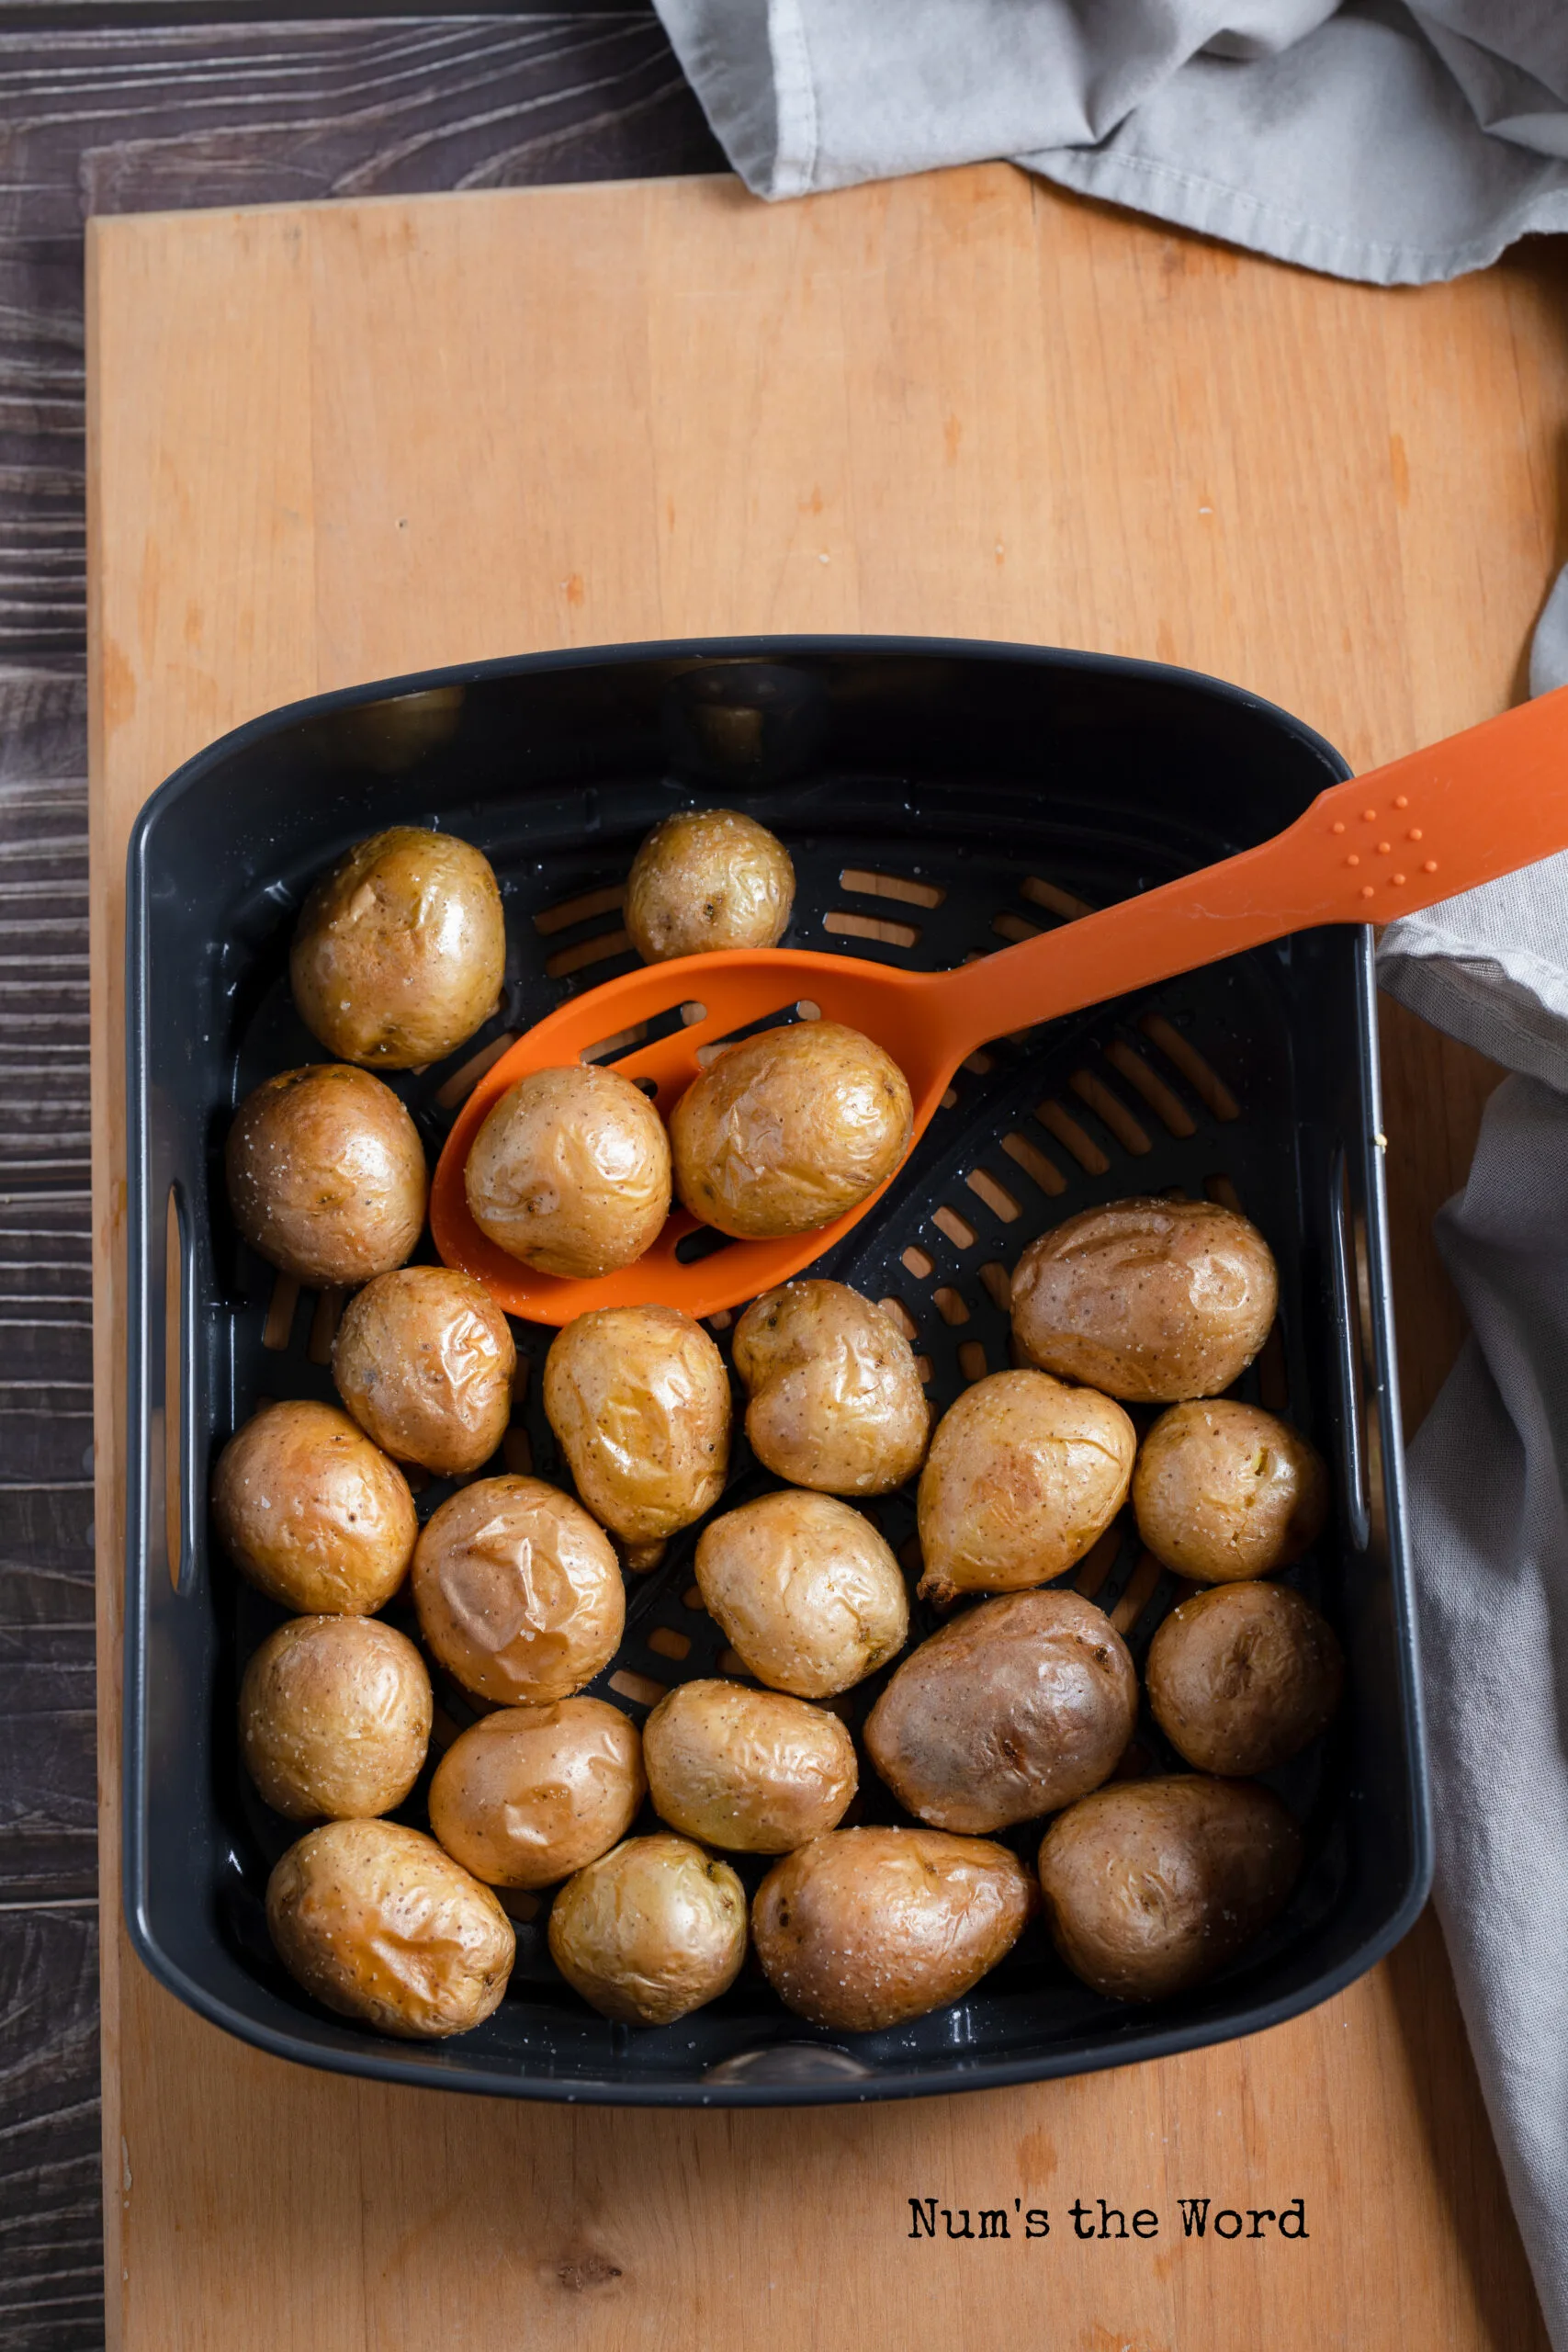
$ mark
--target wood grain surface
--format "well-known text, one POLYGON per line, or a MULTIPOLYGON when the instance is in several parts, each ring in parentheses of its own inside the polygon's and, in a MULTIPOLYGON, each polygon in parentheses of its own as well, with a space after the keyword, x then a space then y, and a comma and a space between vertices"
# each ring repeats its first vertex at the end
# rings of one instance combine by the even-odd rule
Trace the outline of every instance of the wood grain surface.
MULTIPOLYGON (((1024 2340, 1077 2347, 1534 2347, 1543 2343, 1436 1933, 1427 1924, 1371 1977, 1306 2018, 1246 2043, 1038 2089, 789 2117, 578 2113, 358 2086, 258 2057, 202 2025, 150 1983, 118 1936, 116 1871, 122 1365, 121 853, 135 807, 162 775, 211 735, 289 695, 446 660, 646 635, 799 628, 951 631, 1147 652, 1235 677, 1297 710, 1362 764, 1498 709, 1517 692, 1529 631, 1562 548, 1556 457, 1568 400, 1563 259, 1541 243, 1459 286, 1389 295, 1307 277, 1076 202, 994 166, 764 209, 715 179, 95 223, 90 234, 94 1097, 105 1949, 104 1986, 111 2341, 132 2348, 496 2346, 865 2344, 1024 2340), (1266 2208, 1304 2199, 1311 2237, 1224 2245, 1180 2237, 1178 2198, 1266 2208), (961 2209, 1047 2207, 1048 2241, 910 2243, 910 2197, 961 2209), (1100 2198, 1162 2215, 1156 2244, 1078 2243, 1067 2209, 1100 2198)), ((1389 1114, 1409 1396, 1428 1396, 1453 1340, 1416 1232, 1461 1170, 1488 1071, 1447 1046, 1423 1055, 1399 1021, 1389 1114)))

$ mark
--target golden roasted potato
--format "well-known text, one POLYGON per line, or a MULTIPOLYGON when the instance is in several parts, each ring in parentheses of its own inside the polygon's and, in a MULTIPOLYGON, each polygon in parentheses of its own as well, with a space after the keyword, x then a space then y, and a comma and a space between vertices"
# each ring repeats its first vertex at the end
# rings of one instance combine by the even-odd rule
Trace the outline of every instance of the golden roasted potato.
POLYGON ((1115 1769, 1133 1734, 1137 1707, 1137 1678, 1128 1650, 1104 1611, 1071 1591, 1028 1591, 987 1601, 939 1630, 898 1667, 868 1717, 863 1736, 874 1768, 908 1810, 936 1829, 984 1834, 1069 1804, 1105 1781, 1115 1769))
POLYGON ((604 1526, 631 1546, 658 1544, 703 1515, 722 1495, 728 1464, 731 1406, 728 1382, 720 1351, 698 1322, 680 1310, 657 1305, 633 1305, 583 1314, 560 1329, 547 1355, 542 1392, 546 1414, 566 1457, 581 1499, 604 1526))
POLYGON ((651 963, 725 949, 775 946, 788 925, 795 892, 795 874, 790 855, 774 835, 750 817, 728 808, 681 811, 661 820, 640 844, 627 881, 625 925, 642 960, 651 963))
POLYGON ((1325 1728, 1338 1706, 1344 1680, 1344 1657, 1327 1620, 1292 1589, 1270 1583, 1247 1582, 1213 1588, 1190 1598, 1165 1618, 1151 1644, 1145 1670, 1155 1721, 1184 1758, 1201 1770, 1226 1776, 1247 1776, 1269 1770, 1294 1756, 1325 1728))
POLYGON ((721 1232, 744 1238, 783 1236, 816 1230, 864 1200, 898 1169, 912 1138, 912 1099, 903 1073, 879 1045, 851 1028, 826 1021, 802 1021, 758 1033, 719 1054, 678 1100, 670 1122, 677 1194, 692 1215, 721 1232))
POLYGON ((429 1804, 431 1829, 448 1852, 477 1877, 497 1886, 531 1889, 556 1883, 606 1852, 626 1834, 647 1792, 637 1728, 616 1707, 580 1695, 547 1704, 502 1709, 481 1717, 457 1739, 439 1763, 431 1783, 429 1804))
POLYGON ((655 1706, 644 1727, 644 1753, 653 1805, 672 1828, 706 1844, 731 1850, 772 1854, 785 1852, 836 1826, 858 1789, 854 1742, 836 1715, 796 1698, 720 1679, 696 1679, 676 1687, 655 1706))
POLYGON ((625 1628, 625 1590, 614 1549, 604 1532, 572 1498, 532 1476, 500 1476, 473 1482, 450 1497, 424 1525, 414 1552, 412 1584, 422 1632, 430 1651, 467 1690, 510 1706, 564 1699, 594 1677, 613 1657, 625 1628))
POLYGON ((366 1615, 382 1609, 400 1585, 413 1553, 419 1528, 412 1498, 403 1476, 350 1419, 337 1408, 301 1399, 266 1405, 230 1440, 220 1457, 212 1481, 211 1508, 220 1544, 251 1581, 284 1607, 306 1614, 366 1615))
POLYGON ((682 1837, 657 1834, 629 1839, 570 1879, 554 1901, 547 1928, 550 1954, 571 1986, 604 2017, 647 2027, 669 2024, 717 1997, 733 1984, 744 1960, 747 1938, 746 1897, 735 1871, 682 1837))
POLYGON ((262 1797, 276 1811, 294 1820, 371 1817, 391 1811, 407 1797, 423 1766, 432 1723, 433 1699, 428 1673, 415 1645, 395 1628, 370 1618, 314 1615, 293 1618, 276 1630, 253 1655, 242 1681, 238 1711, 243 1759, 262 1797))
POLYGON ((481 1283, 464 1272, 442 1266, 406 1267, 376 1278, 348 1301, 333 1344, 332 1367, 334 1382, 348 1411, 373 1440, 398 1461, 415 1463, 441 1476, 463 1476, 482 1466, 499 1447, 510 1419, 515 1346, 505 1317, 481 1283))
POLYGON ((500 890, 489 862, 479 851, 459 838, 423 827, 396 826, 358 842, 312 888, 302 907, 291 945, 290 978, 295 1004, 306 1024, 331 1053, 349 1062, 400 1070, 439 1060, 470 1036, 496 1008, 504 975, 505 934, 500 890))
POLYGON ((697 1541, 694 1567, 704 1602, 749 1670, 763 1682, 803 1698, 821 1698, 850 1688, 900 1649, 908 1634, 908 1601, 903 1577, 891 1548, 861 1512, 829 1497, 785 1489, 742 1506, 712 1521, 697 1541))
POLYGON ((242 1102, 229 1133, 226 1149, 227 1187, 235 1224, 245 1241, 270 1263, 310 1286, 335 1287, 360 1283, 405 1262, 423 1227, 428 1187, 427 1165, 417 1131, 404 1105, 389 1088, 363 1069, 341 1063, 309 1066, 268 1079, 242 1102))
POLYGON ((1125 2000, 1154 2000, 1186 1990, 1213 1974, 1266 1928, 1285 1904, 1302 1866, 1302 1838, 1289 1812, 1271 1792, 1253 1782, 1180 1775, 1111 1785, 1085 1798, 1056 1818, 1040 1846, 1039 1872, 1053 1938, 1066 1965, 1101 1995, 1125 2000))
POLYGON ((1064 1378, 1079 1381, 1125 1401, 1168 1402, 1218 1395, 1234 1382, 1262 1348, 1276 1313, 1279 1280, 1266 1239, 1246 1217, 1215 1204, 1138 1197, 1084 1212, 1036 1239, 1023 1253, 1013 1276, 1011 1298, 1013 1336, 1030 1361, 1064 1378))
POLYGON ((1012 1948, 1031 1910, 1031 1883, 1019 1860, 1001 1845, 921 1829, 863 1827, 828 1832, 792 1852, 769 1871, 753 1901, 752 1929, 756 1951, 773 1988, 788 2007, 819 2026, 843 2032, 873 2032, 906 2022, 962 1996, 1012 1948))
POLYGON ((271 1873, 266 1894, 266 1921, 278 1957, 302 1988, 325 2007, 400 2039, 439 2038, 468 2030, 492 2014, 503 1996, 516 1953, 513 1928, 495 1896, 447 1856, 434 1840, 411 1828, 380 1820, 335 1821, 308 1833, 284 1854, 271 1873))
POLYGON ((1065 1573, 1085 1555, 1115 1516, 1128 1493, 1137 1443, 1133 1424, 1120 1406, 1091 1389, 1068 1387, 1041 1371, 1022 1370, 992 1374, 974 1383, 943 1416, 934 1433, 918 1491, 919 1529, 924 1565, 919 1594, 941 1607, 966 1590, 1014 1590, 1038 1586, 1065 1573))
POLYGON ((659 1236, 671 1209, 671 1178, 669 1139, 656 1110, 640 1090, 615 1070, 589 1064, 532 1071, 502 1094, 488 1113, 471 1148, 464 1176, 468 1204, 477 1226, 502 1249, 536 1270, 570 1279, 600 1276, 636 1261, 659 1236))
POLYGON ((766 1467, 796 1486, 840 1495, 876 1495, 891 1491, 914 1475, 925 1454, 931 1418, 910 1345, 882 1307, 837 1281, 812 1279, 789 1283, 753 1300, 736 1327, 733 1352, 736 1370, 750 1396, 745 1429, 753 1451, 766 1467))
POLYGON ((1318 1536, 1325 1520, 1329 1497, 1327 1471, 1317 1451, 1292 1425, 1256 1407, 1224 1398, 1177 1406, 1160 1416, 1144 1440, 1133 1478, 1132 1500, 1143 1541, 1162 1563, 1188 1579, 1210 1583, 1258 1577, 1293 1563, 1318 1536))

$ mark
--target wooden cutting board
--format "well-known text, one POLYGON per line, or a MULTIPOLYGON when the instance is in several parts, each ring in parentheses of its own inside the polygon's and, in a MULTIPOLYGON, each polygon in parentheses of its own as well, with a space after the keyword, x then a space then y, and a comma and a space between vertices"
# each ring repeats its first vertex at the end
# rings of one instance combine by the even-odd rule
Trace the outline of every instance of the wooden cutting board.
MULTIPOLYGON (((713 631, 822 629, 953 632, 1149 653, 1238 679, 1305 717, 1362 765, 1494 712, 1519 693, 1529 627, 1559 560, 1558 469, 1568 397, 1562 248, 1541 242, 1459 286, 1387 294, 1311 278, 1071 200, 997 165, 766 209, 721 178, 96 221, 89 230, 95 1060, 106 2179, 111 2341, 141 2352, 433 2352, 439 2347, 711 2347, 1029 2344, 1091 2352, 1543 2345, 1435 1928, 1314 2014, 1243 2044, 1039 2088, 790 2116, 578 2111, 383 2088, 285 2065, 225 2039, 152 1984, 122 1939, 118 1868, 124 1362, 123 854, 136 807, 175 764, 219 732, 287 698, 402 670, 541 647, 713 631), (1183 2238, 1179 2199, 1247 2210, 1304 2204, 1306 2237, 1183 2238), (1010 2217, 1009 2240, 911 2240, 911 2198, 1010 2217), (1069 2208, 1099 2201, 1158 2216, 1156 2237, 1080 2240, 1069 2208), (1027 2207, 1049 2211, 1049 2237, 1024 2238, 1027 2207)), ((1457 1336, 1424 1226, 1462 1171, 1490 1070, 1405 1020, 1394 1024, 1389 1115, 1410 1403, 1429 1399, 1457 1336)))

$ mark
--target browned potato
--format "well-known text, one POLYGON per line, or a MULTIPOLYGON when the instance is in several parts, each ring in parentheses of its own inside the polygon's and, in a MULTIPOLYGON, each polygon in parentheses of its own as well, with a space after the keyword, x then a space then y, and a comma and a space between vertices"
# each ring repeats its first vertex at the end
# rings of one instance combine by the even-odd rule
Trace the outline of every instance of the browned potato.
POLYGON ((399 2038, 439 2038, 471 2030, 495 2011, 504 1993, 516 1952, 513 1928, 496 1898, 423 1833, 389 1822, 357 1820, 330 1823, 307 1834, 284 1854, 270 1875, 266 1898, 267 1925, 281 1962, 305 1991, 328 2007, 399 2038))
POLYGON ((1066 1964, 1095 1989, 1111 1998, 1152 2001, 1187 1989, 1213 1973, 1265 1928, 1283 1906, 1301 1870, 1302 1842, 1292 1817, 1273 1792, 1255 1783, 1190 1775, 1112 1784, 1081 1800, 1052 1824, 1040 1849, 1039 1872, 1053 1937, 1066 1964))
POLYGON ((562 1328, 549 1348, 544 1373, 543 1405, 583 1501, 602 1523, 631 1546, 658 1544, 703 1515, 721 1496, 728 1466, 731 1401, 723 1359, 707 1331, 682 1311, 657 1305, 634 1305, 583 1314, 562 1328))
POLYGON ((1090 1389, 1067 1387, 1042 1372, 1024 1370, 993 1374, 971 1385, 938 1424, 918 1489, 918 1517, 924 1567, 919 1594, 943 1607, 964 1590, 1012 1590, 1038 1586, 1063 1574, 1082 1557, 1114 1518, 1128 1492, 1137 1442, 1133 1424, 1120 1406, 1090 1389))
POLYGON ((579 1065, 533 1071, 502 1095, 486 1116, 471 1148, 464 1177, 468 1208, 479 1228, 506 1252, 541 1272, 573 1279, 600 1276, 636 1261, 658 1238, 671 1209, 671 1180, 669 1139, 657 1112, 637 1087, 612 1069, 579 1065))
POLYGON ((922 1829, 863 1827, 824 1834, 787 1856, 767 1873, 753 1903, 752 1928, 757 1954, 775 1992, 789 2008, 829 2030, 868 2033, 898 2025, 961 1997, 1011 1949, 1030 1915, 1032 1888, 1024 1869, 1008 1849, 993 1843, 922 1829))
POLYGON ((670 1121, 677 1193, 690 1213, 716 1229, 739 1238, 777 1237, 816 1230, 867 1198, 898 1168, 912 1135, 912 1099, 903 1073, 882 1047, 852 1028, 826 1021, 803 1021, 759 1033, 722 1052, 681 1096, 670 1121))
POLYGON ((702 1600, 749 1670, 763 1682, 804 1698, 820 1698, 849 1689, 898 1650, 908 1637, 908 1602, 903 1577, 892 1550, 865 1518, 844 1503, 824 1496, 785 1489, 740 1507, 710 1523, 697 1542, 694 1566, 702 1600))
POLYGON ((1209 1583, 1257 1577, 1294 1562, 1317 1537, 1325 1520, 1329 1496, 1327 1470, 1314 1446, 1289 1424, 1258 1408, 1226 1399, 1180 1405, 1161 1415, 1145 1438, 1134 1476, 1132 1496, 1141 1537, 1158 1560, 1185 1577, 1209 1583))
POLYGON ((1258 1353, 1272 1324, 1278 1299, 1277 1269, 1267 1242, 1247 1218, 1215 1204, 1135 1197, 1081 1213, 1034 1241, 1021 1258, 1012 1281, 1012 1328, 1021 1352, 1045 1370, 1127 1401, 1167 1402, 1217 1395, 1232 1384, 1258 1353))
POLYGON ((604 2016, 624 2022, 648 2026, 670 2024, 727 1991, 741 1969, 747 1940, 746 1898, 735 1871, 683 1838, 660 1834, 629 1839, 572 1877, 555 1898, 547 1928, 551 1956, 571 1986, 604 2016))
POLYGON ((579 1504, 559 1490, 533 1477, 501 1476, 476 1481, 451 1496, 425 1523, 413 1555, 412 1586, 422 1633, 435 1658, 468 1690, 508 1705, 546 1702, 566 1697, 594 1677, 613 1657, 625 1628, 625 1594, 619 1566, 610 1541, 579 1504))
POLYGON ((415 1645, 391 1626, 368 1618, 319 1615, 294 1618, 276 1630, 253 1655, 243 1679, 238 1707, 243 1759, 265 1803, 285 1815, 299 1820, 369 1817, 389 1812, 405 1799, 423 1766, 432 1722, 433 1700, 428 1673, 415 1645))
POLYGON ((423 827, 397 826, 356 843, 315 886, 302 906, 290 952, 293 999, 303 1021, 329 1051, 349 1062, 400 1069, 441 1059, 473 1034, 496 1008, 504 975, 505 936, 501 895, 490 863, 477 848, 453 836, 423 827))
POLYGON ((483 1285, 468 1274, 442 1266, 406 1267, 378 1277, 348 1301, 331 1351, 333 1380, 351 1415, 388 1453, 446 1477, 468 1475, 488 1461, 500 1444, 510 1417, 515 1348, 506 1317, 483 1285))
POLYGON ((428 1180, 423 1150, 412 1118, 392 1090, 365 1070, 343 1063, 310 1066, 265 1080, 242 1104, 227 1136, 226 1169, 230 1204, 241 1236, 267 1261, 309 1285, 333 1287, 357 1284, 403 1263, 417 1242, 424 1222, 428 1180))
POLYGON ((736 1370, 750 1396, 745 1429, 753 1451, 766 1467, 797 1486, 843 1495, 876 1495, 893 1490, 915 1474, 925 1453, 931 1419, 911 1347, 884 1310, 844 1283, 814 1279, 789 1283, 752 1301, 736 1329, 733 1353, 736 1370))
POLYGON ((223 1448, 214 1474, 211 1498, 216 1531, 224 1549, 252 1582, 284 1607, 308 1614, 368 1615, 384 1607, 400 1585, 413 1553, 418 1526, 412 1498, 400 1472, 338 1408, 295 1399, 265 1406, 223 1448))
POLYGON ((749 816, 727 808, 677 812, 660 822, 640 845, 627 881, 625 924, 640 956, 649 963, 726 949, 774 946, 787 928, 795 892, 795 873, 788 853, 773 833, 749 816))
POLYGON ((1337 1707, 1344 1681, 1344 1653, 1324 1616, 1290 1588, 1269 1583, 1247 1582, 1218 1587, 1193 1596, 1167 1616, 1151 1643, 1145 1670, 1152 1713, 1180 1756, 1202 1771, 1246 1777, 1271 1770, 1298 1753, 1326 1726, 1337 1707))
POLYGON ((502 1709, 482 1717, 455 1740, 432 1777, 429 1803, 431 1827, 442 1845, 476 1877, 499 1886, 531 1889, 556 1883, 611 1849, 627 1832, 647 1791, 637 1728, 614 1706, 581 1695, 548 1704, 502 1709))
POLYGON ((653 1806, 673 1828, 707 1844, 733 1850, 773 1854, 787 1851, 836 1825, 857 1791, 858 1774, 852 1740, 844 1725, 829 1712, 778 1692, 716 1679, 697 1679, 677 1687, 655 1706, 644 1727, 644 1751, 653 1806))
POLYGON ((1137 1679, 1125 1645, 1103 1611, 1071 1591, 1030 1591, 989 1600, 941 1629, 899 1666, 870 1714, 863 1736, 874 1765, 908 1810, 938 1829, 985 1834, 1070 1804, 1109 1778, 1132 1736, 1137 1708, 1137 1679))

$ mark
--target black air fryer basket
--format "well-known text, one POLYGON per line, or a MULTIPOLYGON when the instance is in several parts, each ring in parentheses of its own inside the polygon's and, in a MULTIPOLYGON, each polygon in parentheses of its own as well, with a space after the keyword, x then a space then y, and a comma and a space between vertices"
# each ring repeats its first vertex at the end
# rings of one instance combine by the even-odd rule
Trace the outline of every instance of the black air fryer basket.
MULTIPOLYGON (((927 968, 950 966, 1208 863, 1278 831, 1346 767, 1308 729, 1238 690, 1157 664, 959 641, 818 639, 667 644, 515 659, 318 697, 251 723, 191 761, 148 802, 130 848, 130 1361, 125 1782, 126 1900, 133 1942, 153 1973, 202 2015, 278 2055, 383 2080, 561 2100, 716 2105, 877 2098, 1015 2083, 1171 2052, 1277 2023, 1344 1986, 1407 1930, 1425 1898, 1430 1864, 1404 1536, 1370 933, 1322 928, 995 1045, 973 1058, 888 1196, 818 1269, 891 1304, 928 1360, 936 1404, 1010 1361, 1005 1278, 1031 1238, 1081 1208, 1134 1192, 1208 1196, 1241 1205, 1272 1242, 1282 1279, 1280 1326, 1239 1392, 1286 1413, 1314 1437, 1336 1473, 1330 1528, 1290 1578, 1327 1611, 1349 1657, 1348 1700, 1328 1736, 1272 1779, 1303 1826, 1309 1861, 1287 1912, 1223 1974, 1186 1996, 1143 2007, 1101 2000, 1065 1971, 1039 1922, 964 2001, 904 2028, 864 2037, 820 2034, 783 2010, 752 1962, 724 1998, 668 2029, 633 2031, 591 2014, 549 1963, 543 1906, 520 1920, 510 1993, 485 2026, 448 2043, 396 2043, 327 2015, 298 1991, 271 1953, 262 1907, 268 1870, 295 1833, 263 1806, 238 1766, 233 1716, 240 1671, 278 1616, 210 1543, 205 1493, 216 1451, 264 1397, 332 1395, 325 1360, 334 1302, 294 1295, 236 1240, 223 1193, 221 1144, 235 1103, 267 1074, 321 1057, 291 1007, 286 965, 293 915, 309 884, 354 840, 390 823, 436 824, 480 845, 501 876, 512 947, 499 1015, 447 1063, 394 1080, 434 1155, 480 1048, 629 964, 618 889, 650 824, 689 802, 743 806, 784 837, 799 876, 790 942, 927 968)), ((626 1643, 597 1684, 637 1720, 675 1679, 716 1671, 723 1636, 694 1602, 691 1529, 652 1576, 630 1579, 626 1643)), ((1127 1535, 1100 1546, 1069 1580, 1110 1610, 1139 1659, 1177 1589, 1127 1535)), ((537 1399, 547 1331, 517 1327, 532 1372, 505 1459, 569 1484, 537 1399)), ((914 1535, 912 1494, 870 1507, 896 1551, 914 1535)), ((739 1443, 725 1509, 773 1485, 739 1443)), ((901 1818, 867 1766, 861 1818, 901 1818)), ((1151 1770, 1177 1765, 1145 1713, 1137 1743, 1151 1770)), ((441 1686, 437 1702, 463 1722, 462 1694, 441 1686)), ((450 1490, 434 1480, 419 1496, 423 1516, 450 1490)), ((423 1826, 423 1781, 400 1817, 423 1826)), ((883 1677, 851 1695, 858 1720, 883 1677)))

